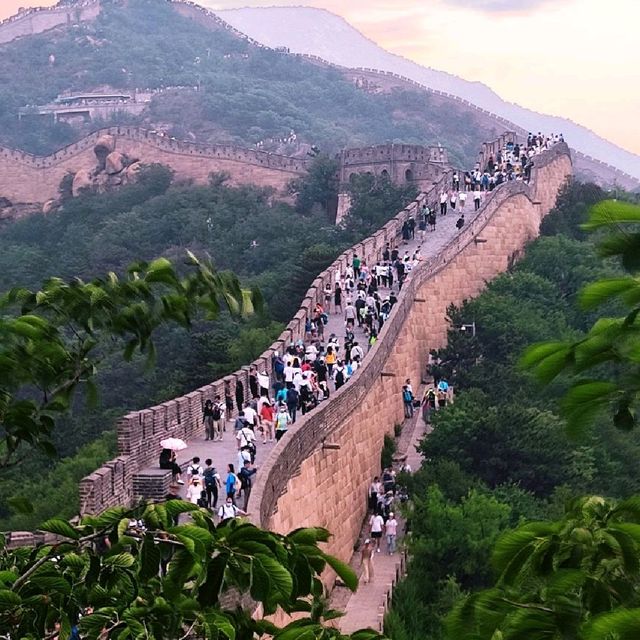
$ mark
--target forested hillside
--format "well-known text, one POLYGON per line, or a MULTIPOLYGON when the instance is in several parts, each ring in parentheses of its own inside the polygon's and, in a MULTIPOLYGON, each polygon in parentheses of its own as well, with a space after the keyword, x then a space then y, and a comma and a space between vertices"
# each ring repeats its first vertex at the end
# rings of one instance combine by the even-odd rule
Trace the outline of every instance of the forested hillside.
MULTIPOLYGON (((130 0, 126 3, 103 1, 103 11, 96 21, 26 37, 0 47, 0 143, 39 154, 47 154, 105 123, 93 122, 74 129, 66 123, 52 125, 33 117, 17 121, 18 108, 48 102, 64 91, 85 92, 108 86, 119 91, 184 87, 157 95, 143 116, 120 115, 114 121, 163 128, 176 137, 205 142, 232 142, 243 146, 274 138, 288 138, 294 130, 298 143, 314 144, 330 154, 344 147, 396 141, 427 144, 441 143, 449 149, 451 158, 468 166, 475 158, 480 144, 501 132, 479 127, 470 113, 434 105, 423 92, 399 91, 390 95, 372 95, 355 88, 336 71, 309 63, 299 58, 254 46, 224 30, 213 31, 176 13, 165 0, 130 0)), ((296 145, 282 151, 296 152, 296 145)))
POLYGON ((386 181, 375 182, 366 175, 352 187, 354 213, 343 227, 335 227, 315 200, 336 186, 323 183, 323 169, 333 161, 320 156, 313 165, 309 176, 297 185, 305 195, 296 208, 273 200, 271 190, 249 187, 233 188, 226 186, 224 176, 212 176, 208 187, 173 184, 170 170, 155 164, 142 171, 139 182, 108 195, 87 195, 67 201, 62 210, 47 216, 35 215, 0 230, 0 295, 17 285, 37 289, 48 276, 89 279, 114 271, 121 274, 130 263, 165 256, 180 265, 189 249, 199 256, 210 256, 218 270, 233 270, 246 286, 258 287, 266 300, 265 312, 244 320, 222 316, 214 322, 197 321, 191 331, 175 328, 160 331, 157 341, 157 366, 147 371, 141 359, 125 364, 119 355, 105 352, 98 377, 101 394, 99 409, 86 408, 82 397, 56 432, 55 444, 62 459, 60 464, 25 449, 21 464, 0 480, 0 528, 26 529, 53 515, 73 516, 77 501, 77 481, 108 459, 113 451, 115 419, 131 410, 144 408, 192 390, 240 367, 260 355, 295 313, 311 281, 344 249, 370 234, 415 197, 414 187, 397 187, 386 181), (35 514, 7 519, 10 514, 6 500, 7 495, 28 495, 35 504, 35 514), (25 469, 39 469, 22 477, 25 469))
POLYGON ((524 520, 556 519, 562 515, 568 499, 593 494, 622 499, 640 492, 640 433, 615 429, 609 417, 602 417, 584 439, 569 439, 560 412, 560 402, 568 382, 560 380, 545 388, 517 364, 526 346, 548 340, 574 340, 586 333, 598 316, 621 315, 621 309, 612 304, 595 313, 582 311, 577 303, 577 292, 588 282, 621 274, 616 262, 599 257, 595 244, 597 237, 587 236, 579 227, 591 205, 607 197, 596 186, 572 183, 560 195, 555 210, 542 222, 542 236, 529 246, 523 259, 510 271, 493 280, 482 295, 450 311, 451 326, 447 347, 433 354, 441 361, 434 373, 455 383, 456 403, 434 415, 433 432, 420 443, 426 463, 410 481, 414 502, 409 577, 400 585, 386 624, 393 640, 440 640, 444 635, 443 618, 464 594, 492 584, 491 550, 499 535, 524 520), (476 335, 457 329, 461 324, 476 322, 476 335))

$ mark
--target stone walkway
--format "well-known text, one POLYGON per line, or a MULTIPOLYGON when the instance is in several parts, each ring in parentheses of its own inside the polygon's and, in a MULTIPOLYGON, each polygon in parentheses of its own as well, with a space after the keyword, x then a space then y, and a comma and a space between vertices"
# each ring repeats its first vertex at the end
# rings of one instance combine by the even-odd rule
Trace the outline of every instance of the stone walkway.
MULTIPOLYGON (((380 553, 375 553, 373 561, 374 579, 366 585, 362 580, 356 592, 352 593, 345 587, 336 587, 331 596, 331 607, 342 611, 346 614, 337 620, 337 625, 343 634, 350 634, 360 629, 371 628, 382 631, 383 619, 389 605, 394 584, 404 575, 406 559, 403 546, 405 520, 396 512, 395 516, 399 523, 398 530, 398 551, 390 556, 386 551, 386 541, 383 540, 380 553)), ((403 457, 414 471, 421 465, 422 459, 416 448, 420 440, 427 432, 427 426, 421 416, 421 412, 417 411, 413 418, 404 422, 402 434, 398 440, 396 457, 403 457)), ((362 572, 360 553, 355 552, 349 564, 361 578, 362 572)), ((368 513, 359 540, 359 548, 363 543, 365 538, 369 536, 368 513)))
MULTIPOLYGON (((232 462, 237 470, 237 450, 233 422, 228 420, 222 442, 205 441, 204 436, 188 442, 188 449, 178 453, 178 462, 183 463, 195 456, 199 456, 203 467, 205 458, 211 458, 223 482, 226 476, 227 465, 232 462)), ((458 233, 455 224, 459 216, 459 209, 454 212, 450 211, 446 216, 437 215, 436 232, 425 232, 424 242, 419 239, 419 230, 415 229, 416 238, 405 243, 401 241, 398 246, 401 257, 407 250, 411 256, 419 248, 422 257, 426 259, 437 255, 450 240, 458 233)), ((333 332, 338 337, 342 346, 345 330, 345 324, 342 314, 328 313, 328 323, 323 330, 326 341, 333 332)), ((259 474, 261 461, 265 460, 275 443, 263 444, 258 437, 256 463, 259 474)), ((468 225, 475 217, 472 198, 468 198, 465 210, 465 218, 468 225)), ((356 339, 366 352, 367 339, 363 331, 356 326, 354 331, 356 339)), ((384 293, 389 290, 381 287, 379 292, 384 293)), ((183 486, 182 495, 187 490, 183 486)))

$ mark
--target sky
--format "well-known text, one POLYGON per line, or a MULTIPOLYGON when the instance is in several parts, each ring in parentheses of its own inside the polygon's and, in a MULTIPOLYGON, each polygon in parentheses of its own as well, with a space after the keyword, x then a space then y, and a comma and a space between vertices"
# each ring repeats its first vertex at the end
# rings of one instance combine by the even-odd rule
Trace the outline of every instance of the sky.
MULTIPOLYGON (((257 0, 248 3, 235 0, 199 0, 202 5, 220 9, 244 6, 303 5, 327 9, 343 17, 365 35, 386 49, 424 65, 485 83, 505 99, 537 111, 569 118, 628 150, 640 154, 640 128, 636 121, 640 112, 640 61, 637 26, 640 22, 640 0, 463 0, 273 0, 257 0)), ((12 14, 21 6, 42 6, 55 4, 55 0, 0 0, 0 19, 12 14)))

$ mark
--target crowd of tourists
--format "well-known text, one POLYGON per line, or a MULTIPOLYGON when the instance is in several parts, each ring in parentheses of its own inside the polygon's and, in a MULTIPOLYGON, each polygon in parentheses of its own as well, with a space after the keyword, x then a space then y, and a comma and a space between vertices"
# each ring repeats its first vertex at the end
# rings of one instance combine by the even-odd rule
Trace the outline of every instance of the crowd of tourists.
MULTIPOLYGON (((529 175, 534 156, 561 140, 562 136, 529 136, 526 146, 511 142, 487 160, 486 167, 465 173, 452 173, 451 189, 441 191, 438 202, 425 202, 415 217, 408 217, 401 228, 401 242, 386 244, 375 264, 369 264, 356 254, 343 273, 336 273, 333 281, 325 284, 321 297, 305 320, 304 337, 292 343, 282 352, 273 355, 270 371, 258 371, 254 365, 249 369, 247 397, 241 381, 235 383, 235 398, 228 387, 223 398, 217 396, 206 400, 202 409, 206 441, 219 442, 232 437, 237 450, 237 460, 227 463, 224 479, 207 457, 203 467, 199 458, 194 458, 187 471, 187 499, 216 512, 223 518, 245 513, 257 469, 256 458, 259 445, 281 440, 300 415, 305 415, 330 398, 331 394, 346 385, 362 364, 397 302, 397 296, 413 269, 421 262, 421 247, 438 225, 437 205, 441 217, 455 210, 460 216, 456 224, 458 230, 464 226, 464 211, 467 198, 472 196, 478 210, 483 195, 506 180, 519 179, 529 175), (244 509, 237 506, 241 498, 244 509), (225 500, 218 506, 221 495, 225 500)), ((416 399, 408 379, 402 389, 402 399, 406 418, 412 417, 415 409, 421 407, 427 422, 432 411, 446 405, 450 392, 446 381, 440 381, 420 399, 416 399)), ((160 467, 173 471, 174 493, 185 483, 174 452, 166 449, 161 452, 160 467)))

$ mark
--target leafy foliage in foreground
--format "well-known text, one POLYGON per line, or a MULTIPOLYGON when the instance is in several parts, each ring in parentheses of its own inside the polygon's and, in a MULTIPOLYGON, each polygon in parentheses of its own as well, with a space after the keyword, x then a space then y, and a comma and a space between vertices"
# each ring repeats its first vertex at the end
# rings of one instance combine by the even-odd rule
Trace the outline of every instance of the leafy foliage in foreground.
POLYGON ((97 403, 97 390, 94 380, 100 361, 100 348, 110 341, 121 348, 124 361, 130 360, 136 351, 146 354, 150 362, 154 360, 155 348, 153 337, 160 326, 173 323, 187 328, 198 308, 203 309, 213 319, 223 307, 235 315, 252 313, 255 303, 261 302, 258 292, 243 291, 236 277, 229 273, 217 273, 190 253, 188 262, 193 271, 181 278, 169 260, 160 257, 152 262, 131 265, 123 279, 112 272, 105 278, 85 282, 79 279, 68 282, 58 278, 50 278, 38 292, 19 288, 10 290, 0 301, 0 405, 1 449, 0 470, 13 464, 21 448, 28 445, 52 456, 56 454, 50 438, 58 416, 69 410, 76 388, 85 384, 90 402, 97 403))
MULTIPOLYGON (((594 280, 620 277, 621 272, 612 259, 600 259, 592 234, 584 234, 576 225, 586 220, 593 199, 605 197, 595 186, 571 182, 560 194, 556 208, 543 222, 545 234, 528 246, 524 257, 511 271, 496 278, 479 297, 449 310, 450 327, 447 346, 433 354, 441 360, 436 373, 447 378, 456 387, 456 402, 433 417, 433 431, 420 445, 426 463, 409 481, 409 492, 420 509, 411 513, 412 539, 408 577, 398 587, 392 611, 385 619, 385 630, 397 640, 444 640, 444 618, 454 605, 471 592, 492 586, 490 550, 498 535, 526 521, 555 521, 563 516, 566 504, 580 495, 603 495, 626 499, 640 492, 640 472, 636 461, 640 455, 640 432, 622 432, 603 416, 597 418, 597 426, 577 442, 567 435, 561 412, 561 400, 569 382, 560 377, 545 387, 518 364, 523 351, 531 344, 546 340, 577 341, 598 320, 594 312, 578 306, 580 291, 594 280), (476 335, 460 331, 460 326, 476 322, 476 335), (482 509, 470 509, 470 505, 484 499, 482 509)), ((604 306, 605 314, 615 317, 625 310, 615 299, 604 306)), ((609 367, 600 373, 615 376, 616 368, 609 367)))
POLYGON ((604 411, 613 415, 613 423, 620 430, 629 431, 637 427, 637 412, 640 400, 640 284, 638 278, 640 271, 640 206, 626 202, 604 201, 593 208, 588 221, 582 227, 590 231, 605 229, 607 233, 598 243, 599 254, 605 258, 619 258, 626 274, 599 280, 584 287, 578 300, 584 310, 591 311, 613 301, 618 302, 626 310, 623 317, 600 317, 585 336, 576 341, 551 341, 534 345, 527 350, 522 360, 523 365, 532 369, 539 380, 548 383, 563 373, 568 373, 574 378, 562 402, 562 411, 571 434, 584 434, 592 425, 596 417, 604 411))
MULTIPOLYGON (((329 540, 329 532, 320 528, 297 529, 286 536, 268 532, 240 520, 229 519, 216 526, 210 514, 188 502, 170 500, 164 503, 144 505, 132 510, 113 508, 98 516, 86 516, 77 527, 57 518, 44 523, 41 530, 58 535, 59 542, 38 547, 10 550, 0 545, 0 633, 29 640, 59 636, 67 639, 76 625, 86 640, 142 638, 170 640, 193 637, 217 640, 246 640, 270 636, 280 640, 303 638, 311 640, 347 639, 337 629, 325 627, 324 622, 340 614, 321 605, 324 595, 320 575, 328 566, 354 591, 358 581, 351 568, 321 550, 318 544, 329 540), (264 617, 280 611, 305 615, 281 629, 264 618, 251 616, 257 602, 264 617), (186 512, 189 521, 176 526, 175 521, 186 512)), ((363 630, 350 637, 354 640, 374 640, 380 637, 375 631, 363 630)))
POLYGON ((451 639, 493 640, 497 637, 506 640, 555 640, 638 637, 640 630, 640 497, 636 496, 616 504, 595 495, 577 500, 562 520, 553 522, 531 522, 503 535, 497 543, 492 555, 492 564, 498 578, 494 587, 475 593, 458 604, 447 620, 447 637, 451 639))

